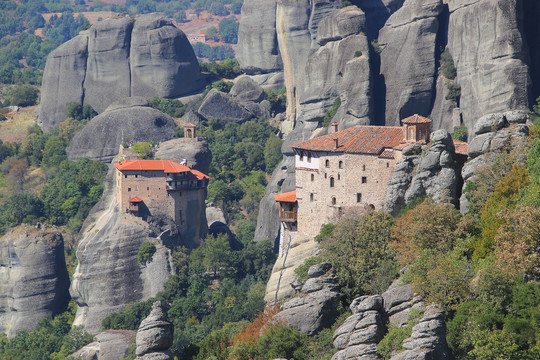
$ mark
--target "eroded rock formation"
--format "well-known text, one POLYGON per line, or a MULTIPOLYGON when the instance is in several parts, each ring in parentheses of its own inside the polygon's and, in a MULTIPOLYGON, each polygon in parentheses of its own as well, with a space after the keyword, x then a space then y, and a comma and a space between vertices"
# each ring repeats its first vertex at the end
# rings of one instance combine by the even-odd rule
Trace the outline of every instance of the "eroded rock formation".
POLYGON ((44 230, 39 230, 33 227, 22 225, 3 236, 0 240, 0 300, 0 332, 7 333, 9 337, 14 336, 18 330, 33 330, 42 319, 56 315, 66 310, 69 299, 69 279, 65 262, 63 237, 59 232, 44 230))
POLYGON ((142 97, 132 97, 119 100, 113 103, 102 113, 95 117, 80 131, 73 137, 66 151, 70 160, 74 160, 81 157, 88 157, 94 160, 109 162, 117 155, 120 147, 125 142, 152 141, 156 143, 173 138, 176 122, 170 116, 150 107, 147 100, 142 97))
POLYGON ((338 313, 337 311, 340 297, 337 277, 333 273, 332 264, 325 263, 311 266, 308 272, 308 279, 301 287, 299 295, 284 303, 281 307, 282 311, 275 316, 275 319, 284 321, 287 325, 300 331, 308 335, 314 335, 324 328, 330 326, 334 321, 338 313))
POLYGON ((115 360, 122 359, 129 356, 129 351, 132 342, 135 338, 137 332, 130 330, 107 330, 96 335, 93 342, 87 345, 69 356, 81 360, 115 360))
POLYGON ((173 334, 174 328, 172 323, 167 318, 158 300, 153 305, 150 314, 141 323, 137 332, 136 341, 137 346, 136 349, 136 360, 168 360, 173 358, 172 354, 168 351, 173 342, 173 334))
POLYGON ((154 97, 177 97, 198 89, 202 86, 201 75, 196 57, 184 33, 163 17, 153 14, 140 16, 136 18, 124 17, 109 19, 99 22, 86 31, 60 46, 49 55, 43 76, 42 96, 38 120, 45 131, 49 131, 65 120, 66 107, 69 102, 77 102, 91 105, 96 111, 101 112, 116 100, 132 96, 143 96, 148 99, 154 97))

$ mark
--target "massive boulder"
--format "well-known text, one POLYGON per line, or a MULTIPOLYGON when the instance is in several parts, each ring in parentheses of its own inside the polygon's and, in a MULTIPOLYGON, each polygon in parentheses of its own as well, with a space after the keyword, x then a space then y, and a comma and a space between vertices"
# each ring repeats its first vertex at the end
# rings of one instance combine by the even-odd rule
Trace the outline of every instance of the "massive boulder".
POLYGON ((308 280, 301 286, 300 294, 292 299, 284 303, 281 307, 282 311, 274 317, 277 320, 285 321, 287 325, 300 331, 310 336, 314 335, 324 328, 330 326, 334 321, 338 314, 337 310, 340 297, 337 277, 333 273, 332 265, 325 263, 311 266, 308 272, 308 280))
MULTIPOLYGON (((163 289, 163 285, 170 276, 175 273, 171 250, 164 245, 172 246, 180 243, 181 236, 171 220, 167 222, 156 219, 150 224, 137 217, 119 212, 116 197, 116 182, 114 178, 114 168, 109 171, 104 184, 104 196, 93 208, 80 231, 77 252, 78 265, 73 276, 70 292, 78 306, 74 325, 83 325, 88 332, 95 334, 101 330, 101 322, 107 316, 113 313, 122 311, 128 303, 145 300, 155 295, 163 289), (153 242, 157 249, 149 263, 142 264, 138 261, 137 254, 143 242, 153 242)), ((192 225, 207 226, 205 223, 192 225)))
POLYGON ((153 305, 150 314, 141 323, 137 332, 136 341, 137 346, 136 349, 136 360, 168 360, 174 358, 168 350, 171 346, 173 342, 173 334, 174 328, 172 323, 167 318, 158 300, 153 305))
POLYGON ((198 113, 207 120, 214 119, 224 124, 228 122, 232 122, 241 123, 253 118, 254 115, 250 112, 244 106, 237 102, 229 95, 215 89, 212 89, 206 96, 198 109, 198 113))
POLYGON ((118 17, 99 22, 69 41, 63 44, 49 55, 43 76, 42 97, 38 120, 45 131, 53 130, 61 122, 65 120, 66 107, 69 102, 77 102, 92 106, 96 110, 100 112, 113 102, 126 97, 139 95, 147 98, 158 97, 177 97, 194 91, 202 86, 202 79, 197 60, 191 46, 184 33, 163 17, 153 14, 147 14, 133 19, 129 17, 118 17))
POLYGON ((443 9, 442 0, 407 0, 402 7, 390 17, 380 32, 379 39, 379 44, 381 48, 381 72, 384 76, 386 84, 386 125, 399 126, 400 120, 415 114, 426 116, 430 114, 434 93, 433 85, 436 72, 435 58, 437 49, 436 40, 439 24, 438 16, 443 9))
POLYGON ((66 310, 69 299, 69 277, 67 272, 64 254, 64 244, 62 235, 57 231, 39 230, 29 226, 23 225, 9 232, 0 239, 0 331, 6 333, 12 338, 19 330, 33 330, 42 319, 56 315, 66 310))
POLYGON ((83 360, 116 360, 125 358, 129 356, 129 352, 132 342, 135 338, 137 332, 130 330, 107 330, 96 335, 93 342, 87 345, 69 356, 73 358, 83 360))
POLYGON ((463 116, 463 120, 469 130, 473 128, 474 122, 482 116, 490 113, 501 112, 517 109, 528 109, 528 103, 530 84, 524 39, 521 32, 523 13, 521 1, 515 0, 447 0, 450 13, 448 36, 448 47, 453 57, 457 70, 457 81, 461 86, 460 106, 463 116))
POLYGON ((117 155, 120 147, 125 142, 152 141, 157 143, 173 138, 176 123, 170 116, 148 106, 148 102, 144 98, 138 97, 133 97, 120 100, 112 104, 102 113, 94 118, 80 131, 73 137, 67 149, 68 159, 73 160, 82 157, 88 157, 94 160, 109 162, 117 155))

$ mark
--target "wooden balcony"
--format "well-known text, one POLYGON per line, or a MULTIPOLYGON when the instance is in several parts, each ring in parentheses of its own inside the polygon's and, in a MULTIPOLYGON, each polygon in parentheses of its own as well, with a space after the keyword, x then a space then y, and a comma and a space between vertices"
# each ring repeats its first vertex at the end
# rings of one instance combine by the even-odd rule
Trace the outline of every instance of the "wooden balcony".
POLYGON ((297 220, 297 215, 295 210, 290 211, 280 210, 280 221, 287 222, 296 222, 297 220))

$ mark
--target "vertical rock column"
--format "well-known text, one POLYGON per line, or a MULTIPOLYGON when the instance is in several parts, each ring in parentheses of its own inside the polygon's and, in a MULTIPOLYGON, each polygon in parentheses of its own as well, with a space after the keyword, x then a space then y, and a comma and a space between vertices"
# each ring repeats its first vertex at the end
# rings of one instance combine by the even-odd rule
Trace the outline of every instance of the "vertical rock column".
POLYGON ((136 360, 168 360, 173 358, 171 353, 168 350, 173 342, 173 332, 174 328, 172 323, 167 318, 161 307, 160 301, 157 301, 153 304, 151 312, 148 317, 143 320, 140 325, 136 337, 136 360))

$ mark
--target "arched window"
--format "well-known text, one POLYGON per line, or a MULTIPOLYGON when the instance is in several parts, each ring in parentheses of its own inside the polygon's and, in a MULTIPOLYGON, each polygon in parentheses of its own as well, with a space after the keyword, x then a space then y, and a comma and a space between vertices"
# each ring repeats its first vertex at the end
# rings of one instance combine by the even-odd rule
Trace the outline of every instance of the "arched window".
POLYGON ((343 161, 339 161, 339 168, 342 169, 343 167, 343 161))
POLYGON ((303 151, 300 151, 299 154, 299 160, 302 161, 303 161, 303 157, 304 155, 303 151))
POLYGON ((330 187, 334 187, 334 177, 330 177, 330 187))
POLYGON ((386 165, 387 168, 389 168, 389 162, 387 162, 386 165))
POLYGON ((328 167, 330 166, 330 163, 328 159, 325 161, 325 167, 329 168, 328 167))
POLYGON ((332 197, 332 205, 336 205, 336 201, 337 203, 336 198, 336 197, 332 197))
POLYGON ((311 174, 311 181, 314 181, 314 174, 311 174))
POLYGON ((307 157, 307 162, 310 163, 311 161, 311 154, 312 153, 308 152, 307 157))
POLYGON ((362 165, 362 170, 365 171, 366 170, 366 166, 364 165, 362 165))
POLYGON ((357 203, 360 203, 362 200, 362 195, 361 193, 357 193, 357 203))
POLYGON ((314 200, 314 194, 312 193, 310 193, 310 201, 313 202, 314 200))
POLYGON ((340 174, 338 174, 338 180, 340 180, 340 174))

